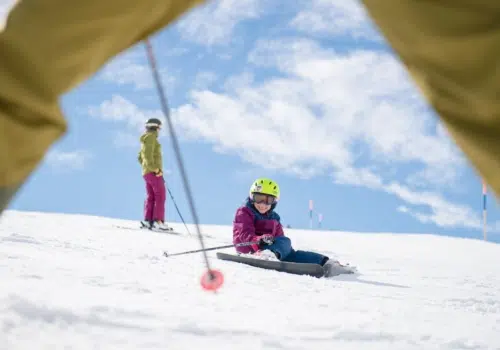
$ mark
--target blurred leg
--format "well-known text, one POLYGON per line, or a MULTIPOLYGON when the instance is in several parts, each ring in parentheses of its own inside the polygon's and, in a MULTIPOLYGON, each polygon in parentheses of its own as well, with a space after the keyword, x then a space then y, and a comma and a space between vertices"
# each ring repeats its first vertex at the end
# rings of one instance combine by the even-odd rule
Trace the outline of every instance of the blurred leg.
POLYGON ((428 101, 435 109, 458 145, 498 196, 500 192, 500 125, 500 24, 500 2, 496 0, 383 0, 362 0, 371 16, 402 61, 428 101))
POLYGON ((298 251, 293 251, 284 259, 282 259, 282 261, 299 263, 307 263, 318 264, 322 265, 327 261, 327 257, 321 254, 309 251, 308 251, 296 250, 298 251))

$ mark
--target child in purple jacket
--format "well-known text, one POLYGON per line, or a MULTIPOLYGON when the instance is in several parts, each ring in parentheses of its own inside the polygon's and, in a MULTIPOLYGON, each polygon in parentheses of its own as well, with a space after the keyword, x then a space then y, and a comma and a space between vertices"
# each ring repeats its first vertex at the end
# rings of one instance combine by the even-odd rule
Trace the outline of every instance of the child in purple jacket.
POLYGON ((255 242, 255 244, 248 246, 240 246, 235 249, 240 253, 265 255, 272 251, 274 257, 282 261, 301 263, 313 263, 325 266, 325 270, 334 262, 330 261, 328 257, 314 252, 298 250, 292 248, 291 240, 285 236, 280 221, 280 217, 274 210, 279 200, 280 192, 278 184, 271 180, 266 178, 259 178, 253 182, 245 205, 237 209, 233 224, 233 243, 255 242))

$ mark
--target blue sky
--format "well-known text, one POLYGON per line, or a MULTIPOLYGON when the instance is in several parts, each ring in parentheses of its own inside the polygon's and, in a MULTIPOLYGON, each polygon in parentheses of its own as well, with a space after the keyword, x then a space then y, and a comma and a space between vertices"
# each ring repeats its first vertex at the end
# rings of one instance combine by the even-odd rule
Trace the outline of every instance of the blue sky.
MULTIPOLYGON (((282 199, 277 209, 285 225, 305 229, 309 227, 309 199, 314 201, 314 228, 318 227, 317 214, 323 214, 323 228, 346 231, 435 233, 482 238, 482 203, 481 180, 448 136, 433 112, 421 97, 399 62, 357 2, 317 0, 300 1, 218 0, 192 12, 151 39, 156 53, 201 221, 207 224, 231 224, 236 208, 243 202, 253 178, 265 176, 275 179, 281 185, 282 199)), ((139 44, 118 56, 90 79, 63 97, 62 105, 69 124, 69 133, 56 144, 12 204, 12 209, 90 214, 138 220, 142 218, 144 187, 141 171, 136 159, 144 120, 153 116, 163 119, 143 45, 139 44)), ((167 183, 185 219, 192 222, 169 139, 164 129, 160 139, 163 146, 167 183)), ((488 199, 488 218, 490 238, 498 241, 498 208, 490 192, 488 199)), ((169 195, 166 213, 169 221, 180 221, 169 195)), ((0 13, 5 12, 10 2, 0 1, 0 13)))

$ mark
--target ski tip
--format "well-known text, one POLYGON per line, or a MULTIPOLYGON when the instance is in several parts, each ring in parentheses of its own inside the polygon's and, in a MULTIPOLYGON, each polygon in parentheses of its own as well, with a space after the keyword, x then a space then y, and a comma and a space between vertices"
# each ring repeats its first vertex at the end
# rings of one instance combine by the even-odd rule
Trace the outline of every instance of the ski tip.
POLYGON ((207 270, 202 276, 200 282, 201 285, 204 290, 209 291, 216 291, 223 285, 224 281, 224 276, 221 271, 215 270, 207 270))

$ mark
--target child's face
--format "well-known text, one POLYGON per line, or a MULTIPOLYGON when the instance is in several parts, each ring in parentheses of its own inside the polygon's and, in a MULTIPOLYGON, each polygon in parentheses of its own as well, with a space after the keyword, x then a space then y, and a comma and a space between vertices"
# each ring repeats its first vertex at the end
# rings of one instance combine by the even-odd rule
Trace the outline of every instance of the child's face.
POLYGON ((255 208, 262 214, 263 214, 270 210, 271 206, 271 205, 263 203, 254 203, 255 208))
POLYGON ((275 203, 276 199, 275 197, 267 194, 258 193, 254 193, 252 196, 253 203, 255 207, 259 212, 259 213, 264 214, 270 210, 272 206, 273 203, 275 203))

